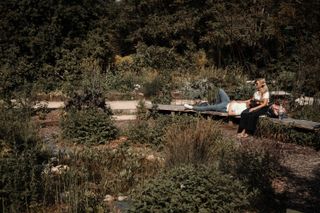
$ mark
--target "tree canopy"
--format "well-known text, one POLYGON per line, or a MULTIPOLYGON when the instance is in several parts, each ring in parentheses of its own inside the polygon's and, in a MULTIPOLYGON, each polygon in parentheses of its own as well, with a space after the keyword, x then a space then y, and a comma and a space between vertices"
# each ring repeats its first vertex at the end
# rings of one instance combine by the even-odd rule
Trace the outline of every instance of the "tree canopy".
MULTIPOLYGON (((318 75, 320 52, 320 24, 320 2, 309 0, 286 0, 282 1, 270 0, 232 0, 228 1, 216 0, 123 0, 119 1, 103 0, 70 0, 66 1, 40 0, 11 0, 0 3, 0 30, 0 59, 1 81, 0 92, 3 97, 10 96, 13 92, 32 87, 35 83, 42 85, 44 90, 51 90, 56 88, 66 81, 76 81, 84 70, 83 61, 94 60, 100 71, 104 73, 113 68, 114 55, 122 55, 137 54, 141 45, 157 49, 166 48, 175 55, 189 61, 192 54, 202 51, 206 54, 209 65, 223 68, 230 65, 242 66, 250 77, 266 76, 270 78, 276 78, 281 73, 286 72, 290 74, 299 91, 313 95, 320 91, 320 83, 318 75)), ((177 62, 176 67, 182 65, 177 62)))

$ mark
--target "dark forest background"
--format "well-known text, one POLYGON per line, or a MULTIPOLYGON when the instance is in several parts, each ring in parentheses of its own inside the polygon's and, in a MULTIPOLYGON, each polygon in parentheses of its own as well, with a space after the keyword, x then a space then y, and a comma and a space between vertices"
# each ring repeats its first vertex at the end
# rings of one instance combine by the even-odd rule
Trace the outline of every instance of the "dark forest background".
POLYGON ((10 98, 22 91, 29 93, 36 88, 45 91, 57 90, 67 82, 73 84, 83 77, 83 73, 90 67, 99 70, 100 73, 114 75, 117 71, 115 55, 125 56, 130 55, 134 62, 130 69, 135 75, 146 66, 160 71, 196 74, 199 70, 199 57, 204 59, 200 64, 201 68, 206 67, 226 68, 232 66, 240 67, 249 78, 264 77, 270 80, 281 78, 287 90, 294 90, 301 94, 313 96, 320 91, 319 69, 320 65, 320 23, 320 2, 312 0, 232 0, 228 1, 216 0, 130 0, 115 1, 101 0, 8 0, 0 3, 0 71, 0 90, 2 98, 10 98))

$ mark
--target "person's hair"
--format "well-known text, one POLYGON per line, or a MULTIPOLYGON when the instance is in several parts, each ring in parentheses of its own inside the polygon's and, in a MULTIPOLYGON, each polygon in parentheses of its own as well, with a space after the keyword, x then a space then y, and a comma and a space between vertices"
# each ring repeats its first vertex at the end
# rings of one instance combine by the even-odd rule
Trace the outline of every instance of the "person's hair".
POLYGON ((268 87, 266 83, 266 80, 263 78, 259 78, 255 80, 256 85, 257 83, 260 85, 259 92, 260 90, 263 95, 265 93, 268 92, 268 87))

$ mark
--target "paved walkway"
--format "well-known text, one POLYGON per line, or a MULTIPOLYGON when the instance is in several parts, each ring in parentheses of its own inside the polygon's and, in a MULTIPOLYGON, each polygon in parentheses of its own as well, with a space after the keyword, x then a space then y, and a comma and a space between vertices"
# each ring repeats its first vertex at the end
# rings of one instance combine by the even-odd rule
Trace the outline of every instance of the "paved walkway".
MULTIPOLYGON (((113 118, 118 121, 135 120, 137 115, 131 114, 136 112, 136 109, 139 103, 139 101, 135 100, 133 101, 109 101, 105 103, 116 113, 113 117, 113 118), (121 114, 121 115, 117 114, 120 110, 121 114)), ((37 103, 35 107, 35 108, 44 107, 44 106, 48 108, 49 109, 63 109, 65 106, 63 101, 49 101, 51 102, 46 101, 42 101, 38 103, 37 103)), ((146 101, 146 103, 151 103, 150 101, 146 101)))
MULTIPOLYGON (((113 110, 131 110, 136 109, 137 105, 138 105, 139 101, 135 100, 133 101, 109 101, 105 103, 113 110)), ((36 104, 35 108, 38 108, 42 106, 46 106, 49 109, 60 109, 65 107, 64 102, 62 101, 49 101, 51 102, 44 101, 40 101, 40 102, 36 104)))

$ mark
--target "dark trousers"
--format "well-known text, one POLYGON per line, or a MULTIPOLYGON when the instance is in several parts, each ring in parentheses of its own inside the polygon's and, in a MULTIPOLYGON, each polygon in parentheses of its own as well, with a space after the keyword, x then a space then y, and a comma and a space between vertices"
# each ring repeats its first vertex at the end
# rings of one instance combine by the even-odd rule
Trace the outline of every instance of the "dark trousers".
POLYGON ((242 132, 245 129, 247 133, 252 134, 254 134, 256 130, 257 123, 260 115, 263 115, 267 113, 268 108, 267 106, 253 112, 249 112, 249 109, 244 110, 241 114, 240 122, 239 124, 238 133, 242 132))

